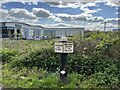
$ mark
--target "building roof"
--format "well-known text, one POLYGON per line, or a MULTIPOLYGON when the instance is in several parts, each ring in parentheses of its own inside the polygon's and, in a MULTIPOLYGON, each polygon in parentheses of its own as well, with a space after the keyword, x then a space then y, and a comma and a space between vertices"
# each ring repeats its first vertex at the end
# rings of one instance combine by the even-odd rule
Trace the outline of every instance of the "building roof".
POLYGON ((27 23, 21 22, 0 22, 3 23, 12 23, 21 24, 33 27, 36 27, 45 28, 39 25, 32 25, 27 23))
POLYGON ((81 27, 49 27, 44 29, 62 29, 60 28, 65 29, 85 29, 81 27))
POLYGON ((46 29, 62 29, 60 28, 65 29, 86 29, 82 27, 44 27, 40 25, 32 25, 27 23, 21 22, 0 22, 1 23, 10 23, 21 24, 33 27, 38 27, 46 29))

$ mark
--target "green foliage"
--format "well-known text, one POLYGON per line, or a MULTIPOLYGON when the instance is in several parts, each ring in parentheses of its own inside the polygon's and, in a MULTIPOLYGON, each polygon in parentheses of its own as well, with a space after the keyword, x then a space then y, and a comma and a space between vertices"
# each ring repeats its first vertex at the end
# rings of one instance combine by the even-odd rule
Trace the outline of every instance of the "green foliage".
POLYGON ((115 76, 117 75, 112 74, 108 74, 99 72, 97 73, 96 73, 89 77, 80 84, 80 87, 83 88, 118 88, 118 85, 119 81, 118 77, 115 76))
POLYGON ((13 50, 18 51, 19 51, 19 54, 25 54, 31 52, 33 52, 37 50, 41 50, 45 48, 51 48, 54 40, 53 41, 51 40, 52 41, 48 40, 42 40, 38 41, 30 40, 15 40, 3 39, 2 46, 3 51, 5 49, 13 50))
POLYGON ((53 48, 54 40, 50 40, 32 41, 34 40, 27 41, 21 40, 15 41, 17 40, 10 40, 12 41, 5 40, 3 43, 3 49, 0 53, 2 58, 4 62, 8 62, 4 64, 3 63, 3 68, 2 73, 3 77, 2 78, 2 82, 4 87, 25 88, 50 88, 55 89, 57 88, 58 90, 62 88, 118 88, 120 84, 119 78, 120 78, 119 72, 119 68, 120 62, 119 63, 120 57, 120 40, 117 34, 109 32, 105 33, 101 32, 89 32, 85 34, 85 39, 79 37, 81 36, 70 37, 71 41, 72 39, 74 43, 74 54, 68 54, 68 58, 67 59, 68 63, 67 67, 68 71, 68 84, 64 84, 59 82, 59 75, 58 71, 59 67, 59 55, 54 52, 53 48))
POLYGON ((12 57, 16 57, 14 56, 18 54, 18 51, 7 49, 2 49, 4 50, 0 50, 0 56, 2 60, 2 62, 9 62, 10 61, 12 57))
POLYGON ((59 60, 58 55, 52 50, 54 49, 44 49, 42 50, 38 50, 34 52, 32 52, 28 54, 26 54, 16 57, 12 58, 14 59, 11 63, 11 67, 17 67, 15 66, 19 67, 23 67, 23 66, 27 67, 31 67, 31 68, 36 66, 36 67, 45 69, 49 71, 56 71, 59 65, 59 60))
POLYGON ((91 58, 87 58, 82 56, 80 58, 80 55, 70 55, 68 59, 68 68, 70 69, 67 69, 71 71, 69 72, 76 72, 86 76, 89 76, 95 73, 102 72, 102 73, 107 72, 108 72, 108 76, 109 74, 110 73, 116 74, 114 73, 118 74, 118 67, 117 63, 119 63, 112 60, 105 59, 99 56, 92 56, 91 58), (109 72, 107 71, 110 70, 109 72))
POLYGON ((118 75, 116 75, 112 73, 111 74, 103 73, 99 72, 94 74, 87 77, 86 77, 83 75, 76 73, 73 72, 73 73, 68 74, 68 83, 66 84, 60 82, 59 74, 58 72, 54 73, 49 73, 46 71, 42 69, 38 69, 35 67, 29 69, 27 68, 23 68, 19 70, 20 69, 16 68, 8 69, 7 64, 3 67, 3 88, 39 88, 43 89, 45 88, 49 89, 47 88, 52 88, 54 90, 54 89, 58 89, 58 90, 62 88, 117 88, 119 85, 119 80, 117 76, 118 75))
POLYGON ((60 88, 61 84, 60 86, 59 79, 59 77, 57 73, 53 73, 49 74, 45 79, 44 77, 41 81, 40 79, 38 86, 39 84, 39 88, 60 88))
POLYGON ((39 83, 39 79, 41 79, 45 77, 46 77, 46 76, 48 73, 42 69, 38 69, 35 67, 34 67, 31 69, 23 68, 20 70, 16 68, 9 69, 6 64, 3 69, 3 73, 2 71, 3 75, 3 78, 2 76, 3 80, 2 81, 3 87, 8 88, 36 88, 38 83, 39 83))
MULTIPOLYGON (((94 55, 94 56, 88 58, 88 57, 83 56, 74 54, 70 54, 67 59, 68 61, 68 67, 67 65, 69 72, 75 72, 81 74, 81 75, 85 75, 86 77, 99 72, 103 72, 101 73, 107 72, 108 76, 110 74, 108 73, 119 74, 117 73, 118 71, 118 62, 115 61, 110 59, 109 60, 104 58, 104 57, 94 55)), ((17 57, 17 56, 12 59, 15 59, 10 62, 10 67, 16 67, 20 68, 25 67, 31 68, 33 67, 42 68, 50 72, 56 72, 59 67, 59 59, 57 54, 55 53, 54 53, 53 49, 45 49, 38 51, 30 53, 31 54, 25 54, 17 57)))

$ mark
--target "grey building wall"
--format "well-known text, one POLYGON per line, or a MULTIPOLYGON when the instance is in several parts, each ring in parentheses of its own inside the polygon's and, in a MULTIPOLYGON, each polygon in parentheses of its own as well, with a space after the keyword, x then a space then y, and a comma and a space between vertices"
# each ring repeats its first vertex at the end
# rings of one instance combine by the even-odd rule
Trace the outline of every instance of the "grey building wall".
POLYGON ((35 29, 33 30, 34 36, 39 37, 41 36, 41 30, 35 29))
POLYGON ((55 31, 53 28, 44 28, 43 34, 44 36, 48 36, 49 37, 50 36, 54 37, 56 33, 56 29, 55 31))
POLYGON ((44 35, 48 35, 52 33, 54 33, 56 37, 66 36, 70 36, 79 35, 77 34, 82 35, 84 32, 84 28, 45 28, 44 31, 44 35))
MULTIPOLYGON (((78 34, 83 36, 84 34, 84 30, 86 29, 82 28, 65 28, 61 27, 57 28, 47 28, 40 26, 34 25, 30 25, 25 23, 15 22, 6 22, 5 26, 6 25, 7 26, 11 26, 15 27, 15 25, 20 25, 21 27, 20 31, 21 31, 22 34, 25 38, 30 37, 34 37, 32 36, 38 37, 43 36, 47 36, 50 37, 48 36, 52 37, 50 36, 54 37, 69 36, 71 36, 78 35, 78 34)), ((1 23, 0 23, 1 26, 3 24, 1 23)))
POLYGON ((23 36, 24 38, 28 38, 29 34, 29 29, 27 28, 23 28, 23 36))

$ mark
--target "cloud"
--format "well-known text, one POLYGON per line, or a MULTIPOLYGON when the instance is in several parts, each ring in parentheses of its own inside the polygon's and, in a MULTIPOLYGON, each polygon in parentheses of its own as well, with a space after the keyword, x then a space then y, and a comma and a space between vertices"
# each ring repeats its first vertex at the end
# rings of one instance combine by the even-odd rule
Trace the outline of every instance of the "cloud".
POLYGON ((106 0, 109 2, 107 3, 114 6, 119 5, 120 5, 120 0, 106 0))
POLYGON ((88 18, 92 17, 92 14, 82 13, 78 15, 74 15, 73 18, 73 19, 79 21, 77 20, 82 21, 87 21, 88 19, 88 18))
POLYGON ((73 15, 62 13, 57 13, 59 14, 55 14, 55 16, 60 18, 64 21, 70 21, 74 20, 81 21, 79 20, 83 21, 87 21, 88 18, 92 17, 92 14, 84 13, 79 14, 75 15, 73 15))
POLYGON ((33 13, 28 11, 29 10, 16 8, 14 9, 15 8, 11 9, 8 13, 9 15, 13 17, 20 18, 21 19, 22 18, 35 19, 36 17, 33 13))
POLYGON ((88 21, 91 22, 103 22, 104 20, 104 18, 100 16, 96 17, 94 17, 88 18, 88 21))
POLYGON ((57 13, 59 14, 55 14, 55 16, 60 18, 64 21, 70 21, 72 19, 73 15, 71 15, 64 13, 57 13))
POLYGON ((95 3, 106 3, 104 4, 112 7, 114 7, 120 5, 120 0, 96 0, 95 3))
POLYGON ((112 23, 116 23, 114 24, 118 23, 118 18, 109 18, 105 20, 107 21, 105 22, 112 23))
MULTIPOLYGON (((79 5, 84 5, 84 8, 87 7, 97 6, 95 5, 97 4, 93 2, 88 0, 87 1, 83 0, 88 3, 80 3, 83 1, 79 0, 76 2, 75 0, 72 2, 67 1, 69 2, 60 2, 55 5, 56 4, 50 4, 51 7, 66 8, 79 8, 81 6, 79 5)), ((94 1, 96 0, 92 0, 94 1)))
POLYGON ((94 5, 94 7, 98 5, 95 3, 87 3, 82 5, 85 7, 93 7, 94 5))
POLYGON ((72 21, 88 21, 91 22, 89 21, 94 22, 96 21, 97 22, 104 20, 103 19, 102 17, 93 17, 93 15, 88 13, 83 13, 75 15, 73 15, 62 13, 58 13, 60 14, 55 14, 55 16, 60 18, 64 21, 69 21, 67 22, 72 21))
POLYGON ((54 16, 56 15, 52 15, 47 18, 50 19, 56 22, 63 22, 61 18, 54 16))
POLYGON ((118 28, 118 18, 109 18, 105 20, 104 21, 104 18, 102 22, 102 17, 101 20, 100 17, 97 17, 98 18, 99 18, 100 19, 95 19, 97 18, 95 17, 93 17, 93 20, 87 23, 86 27, 87 31, 88 29, 91 30, 99 30, 103 31, 104 29, 104 23, 103 22, 106 21, 107 23, 106 22, 106 27, 107 29, 105 30, 112 30, 113 29, 118 28), (96 20, 99 21, 99 20, 101 21, 96 23, 96 21, 96 20), (95 22, 93 22, 94 20, 95 22))
POLYGON ((80 5, 80 9, 85 13, 89 13, 87 14, 91 13, 91 14, 95 13, 99 11, 101 11, 101 9, 100 8, 92 10, 87 7, 98 6, 97 4, 93 3, 88 3, 86 4, 82 4, 80 5))
POLYGON ((1 5, 2 3, 13 2, 22 2, 20 3, 32 2, 32 4, 38 4, 38 2, 48 2, 52 5, 56 5, 56 4, 60 3, 60 1, 63 3, 72 3, 70 2, 80 3, 84 4, 90 2, 110 2, 110 3, 118 5, 119 0, 0 0, 1 5))
MULTIPOLYGON (((60 0, 54 0, 54 2, 50 2, 50 0, 46 1, 48 0, 2 0, 0 2, 2 1, 2 3, 9 2, 17 2, 26 3, 26 1, 29 5, 36 4, 37 6, 38 2, 48 2, 46 3, 53 7, 66 8, 80 8, 81 11, 82 9, 82 13, 77 15, 72 15, 64 13, 59 13, 54 15, 54 14, 49 11, 42 8, 33 8, 31 12, 25 9, 11 9, 10 11, 3 9, 5 10, 0 10, 0 14, 2 14, 2 18, 4 18, 6 20, 26 22, 31 23, 35 23, 40 22, 41 18, 51 19, 49 20, 52 21, 56 21, 53 23, 58 23, 60 24, 55 24, 56 28, 57 26, 60 27, 64 26, 67 27, 71 26, 74 27, 82 25, 80 26, 84 25, 81 23, 85 21, 84 26, 92 29, 101 28, 103 28, 103 24, 100 23, 103 22, 104 19, 101 17, 94 17, 92 14, 99 12, 102 9, 98 8, 93 10, 89 9, 89 7, 98 7, 97 1, 98 2, 104 2, 105 4, 110 6, 115 5, 111 0, 92 0, 97 2, 93 3, 91 2, 89 3, 79 3, 83 1, 83 0, 79 1, 81 0, 73 0, 73 2, 69 2, 72 0, 61 0, 63 3, 59 2, 60 0), (76 22, 74 24, 70 23, 72 22, 76 22), (89 24, 90 23, 92 24, 89 24), (87 25, 88 24, 90 25, 87 25), (85 26, 86 25, 88 26, 85 26)), ((113 27, 116 27, 117 25, 117 19, 113 18, 109 18, 111 19, 106 19, 107 23, 108 21, 108 26, 113 25, 113 27)), ((91 1, 89 0, 84 0, 86 2, 87 1, 91 1)), ((53 24, 49 26, 54 26, 53 24)))
POLYGON ((114 13, 117 15, 120 13, 116 12, 114 13))
MULTIPOLYGON (((97 3, 104 3, 109 6, 113 7, 114 6, 120 5, 120 4, 119 0, 56 0, 56 1, 54 4, 52 1, 52 0, 51 1, 52 2, 48 4, 52 7, 65 8, 79 8, 81 4, 82 6, 83 4, 84 8, 89 7, 93 7, 98 6, 97 3)), ((44 0, 49 2, 51 2, 49 1, 51 0, 44 0)))
POLYGON ((46 27, 57 27, 55 28, 62 27, 81 27, 78 25, 69 24, 63 23, 58 23, 56 24, 51 24, 53 25, 49 24, 43 26, 46 27))
POLYGON ((8 17, 8 10, 4 9, 0 9, 0 15, 1 19, 6 19, 4 18, 8 17))
POLYGON ((65 8, 79 8, 80 6, 80 4, 78 3, 71 2, 73 3, 64 3, 60 4, 60 3, 57 5, 49 5, 52 7, 65 8))
POLYGON ((1 15, 0 21, 15 21, 29 23, 37 23, 39 19, 39 18, 36 17, 33 13, 28 11, 29 10, 24 9, 20 9, 16 8, 17 9, 12 9, 9 11, 5 9, 0 9, 0 17, 1 15))
POLYGON ((110 30, 115 29, 119 28, 118 27, 118 24, 111 23, 107 23, 106 25, 109 31, 110 28, 110 30))
POLYGON ((95 3, 102 3, 107 2, 107 0, 96 0, 95 3))
POLYGON ((49 13, 51 12, 42 8, 33 8, 32 12, 38 17, 47 18, 53 14, 51 13, 49 13))
POLYGON ((53 2, 45 2, 49 5, 54 6, 55 5, 59 5, 59 2, 55 2, 57 1, 53 2))
POLYGON ((113 3, 112 3, 109 1, 104 4, 108 6, 114 7, 117 5, 113 3))
POLYGON ((101 11, 101 9, 97 9, 91 10, 87 8, 83 8, 85 9, 80 9, 84 11, 84 13, 89 13, 87 14, 91 13, 91 14, 95 13, 99 11, 101 11))
POLYGON ((18 22, 23 22, 31 24, 35 24, 39 22, 39 19, 28 19, 22 18, 24 19, 17 19, 18 22))
POLYGON ((4 3, 13 2, 20 2, 25 4, 27 2, 31 2, 33 4, 37 4, 39 2, 43 2, 43 0, 0 0, 0 4, 4 3))
POLYGON ((54 27, 70 27, 70 24, 62 23, 57 24, 51 25, 54 27))
POLYGON ((29 5, 38 5, 38 3, 36 2, 25 2, 29 5))
POLYGON ((44 0, 42 1, 49 2, 60 2, 60 1, 64 3, 69 2, 67 3, 74 2, 82 2, 80 3, 84 2, 82 3, 89 2, 93 2, 97 0, 44 0))
MULTIPOLYGON (((78 3, 81 2, 81 3, 85 3, 85 2, 94 2, 95 0, 0 0, 0 4, 2 4, 2 3, 7 3, 7 2, 21 2, 21 3, 32 2, 33 4, 37 4, 38 2, 56 2, 59 3, 60 1, 62 1, 63 3, 70 3, 70 2, 75 2, 78 3)), ((53 4, 53 3, 52 4, 53 4)), ((54 4, 55 4, 55 3, 54 4)))

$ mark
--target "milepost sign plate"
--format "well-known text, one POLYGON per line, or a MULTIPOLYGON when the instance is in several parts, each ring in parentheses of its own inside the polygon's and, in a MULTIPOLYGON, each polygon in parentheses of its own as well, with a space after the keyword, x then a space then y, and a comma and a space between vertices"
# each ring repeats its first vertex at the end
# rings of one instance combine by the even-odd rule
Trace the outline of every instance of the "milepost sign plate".
POLYGON ((56 44, 55 42, 54 49, 55 47, 55 52, 58 53, 73 53, 73 43, 67 42, 62 43, 64 42, 57 42, 56 44))

